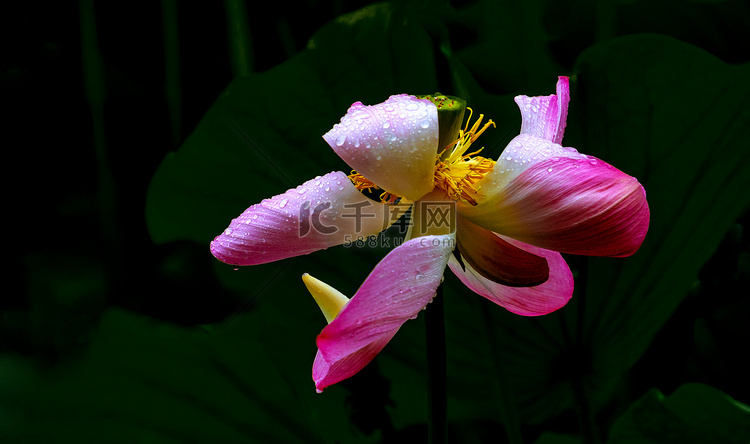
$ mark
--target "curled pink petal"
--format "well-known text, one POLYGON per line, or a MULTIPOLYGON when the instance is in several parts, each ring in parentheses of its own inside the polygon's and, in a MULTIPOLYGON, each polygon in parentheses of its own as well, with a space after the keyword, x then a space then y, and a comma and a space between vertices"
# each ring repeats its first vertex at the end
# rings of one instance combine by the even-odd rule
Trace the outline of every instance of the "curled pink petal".
POLYGON ((569 86, 569 78, 560 76, 558 80, 557 87, 557 93, 549 96, 528 97, 524 95, 516 96, 515 100, 519 107, 522 115, 522 121, 521 134, 527 134, 559 144, 562 142, 565 128, 569 101, 570 101, 569 86))
POLYGON ((222 262, 239 266, 260 264, 309 253, 348 242, 360 235, 365 237, 379 232, 390 224, 387 205, 370 200, 360 193, 343 172, 333 172, 306 182, 300 186, 250 207, 230 223, 229 227, 212 241, 210 248, 213 255, 222 262))
POLYGON ((442 278, 444 270, 455 244, 454 235, 440 235, 419 237, 408 241, 391 251, 374 269, 356 293, 333 321, 325 327, 317 338, 318 351, 313 368, 313 378, 319 392, 328 386, 354 375, 373 359, 407 320, 412 319, 431 301, 442 278))
POLYGON ((343 160, 360 174, 389 192, 415 201, 431 190, 435 184, 433 179, 438 140, 438 129, 437 108, 432 102, 404 94, 392 96, 383 103, 371 106, 366 106, 359 102, 353 104, 339 123, 323 136, 326 141, 343 160))
POLYGON ((553 157, 531 165, 502 186, 496 188, 474 207, 464 205, 459 207, 459 214, 482 227, 536 246, 561 252, 597 256, 627 256, 636 252, 645 238, 649 223, 650 214, 644 189, 637 180, 602 161, 589 156, 553 157))
POLYGON ((367 344, 353 353, 345 355, 338 360, 330 361, 326 359, 320 349, 316 354, 313 365, 313 377, 316 384, 317 393, 321 393, 325 387, 329 386, 348 378, 357 373, 373 360, 376 355, 380 352, 395 335, 399 329, 394 329, 376 338, 371 342, 367 344))
POLYGON ((535 316, 547 314, 564 306, 572 296, 574 285, 572 273, 563 258, 559 253, 532 246, 507 237, 498 236, 514 246, 526 251, 531 254, 545 258, 549 266, 549 279, 541 285, 530 287, 512 287, 499 284, 483 277, 467 263, 460 264, 455 258, 451 257, 449 263, 449 267, 460 280, 473 291, 482 296, 516 314, 527 316, 535 316))

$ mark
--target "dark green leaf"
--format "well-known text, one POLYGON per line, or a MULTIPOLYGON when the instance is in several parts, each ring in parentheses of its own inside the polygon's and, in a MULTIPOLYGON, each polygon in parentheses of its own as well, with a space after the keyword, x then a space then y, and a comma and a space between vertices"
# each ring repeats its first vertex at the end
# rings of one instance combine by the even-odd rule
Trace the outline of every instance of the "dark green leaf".
POLYGON ((616 421, 611 430, 608 444, 633 444, 637 443, 672 444, 710 443, 723 444, 747 443, 750 439, 750 408, 734 400, 722 392, 704 384, 693 383, 682 386, 672 394, 666 397, 656 389, 651 390, 637 402, 622 416, 616 421))

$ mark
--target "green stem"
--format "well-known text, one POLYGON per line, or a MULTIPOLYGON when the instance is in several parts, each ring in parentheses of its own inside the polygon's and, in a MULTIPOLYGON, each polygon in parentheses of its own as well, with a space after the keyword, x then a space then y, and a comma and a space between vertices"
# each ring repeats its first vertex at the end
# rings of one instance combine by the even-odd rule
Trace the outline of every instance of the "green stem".
POLYGON ((588 273, 589 259, 580 257, 578 268, 578 282, 583 283, 576 298, 577 306, 576 328, 573 346, 575 361, 580 364, 580 369, 574 373, 572 380, 572 388, 576 405, 575 409, 584 444, 601 444, 601 440, 595 418, 596 414, 591 408, 585 378, 593 372, 592 365, 592 358, 589 352, 590 348, 585 342, 584 322, 586 318, 587 300, 586 290, 588 281, 588 273))
POLYGON ((573 380, 572 387, 576 403, 575 411, 579 422, 579 426, 582 434, 582 442, 585 444, 600 444, 601 440, 599 436, 599 431, 590 408, 586 391, 581 378, 577 377, 573 380))
POLYGON ((616 15, 616 6, 614 1, 610 0, 603 0, 595 3, 595 7, 594 12, 595 16, 594 37, 596 42, 600 42, 612 37, 615 33, 616 15))
POLYGON ((443 292, 441 283, 436 291, 436 295, 426 311, 426 333, 428 372, 428 443, 433 444, 443 444, 447 442, 447 392, 446 349, 443 292))
POLYGON ((246 76, 253 72, 254 68, 253 63, 253 50, 250 29, 247 17, 247 12, 244 0, 224 0, 228 30, 229 52, 233 73, 235 77, 241 77, 246 76))
POLYGON ((93 0, 79 0, 79 6, 81 33, 81 51, 83 82, 86 99, 90 107, 92 122, 94 151, 97 167, 97 194, 99 216, 103 243, 106 247, 107 261, 110 273, 116 274, 121 268, 120 258, 121 246, 120 228, 116 212, 117 193, 114 178, 108 157, 104 117, 104 104, 107 92, 104 67, 98 43, 98 36, 94 4, 93 0))
POLYGON ((494 339, 496 334, 493 327, 494 323, 491 317, 492 311, 497 309, 498 307, 487 299, 481 298, 480 308, 485 325, 488 334, 486 339, 491 358, 490 362, 493 372, 492 382, 495 386, 499 394, 497 401, 498 414, 505 429, 507 442, 510 444, 523 444, 520 414, 518 410, 517 402, 512 383, 506 372, 503 359, 494 339))
POLYGON ((182 119, 181 112, 182 107, 179 44, 179 38, 177 0, 162 0, 162 9, 165 77, 164 78, 164 90, 168 108, 172 141, 172 148, 177 149, 181 143, 182 135, 182 130, 181 123, 182 119))

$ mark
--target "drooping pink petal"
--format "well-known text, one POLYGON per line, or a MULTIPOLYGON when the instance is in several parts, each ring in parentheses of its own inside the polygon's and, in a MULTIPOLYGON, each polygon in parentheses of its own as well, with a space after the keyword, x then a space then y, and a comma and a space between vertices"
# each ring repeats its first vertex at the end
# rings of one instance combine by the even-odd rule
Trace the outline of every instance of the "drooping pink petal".
POLYGON ((333 321, 323 329, 317 339, 319 349, 313 368, 313 378, 319 391, 328 386, 354 375, 373 359, 407 320, 412 319, 431 301, 442 278, 444 270, 455 244, 454 235, 440 235, 419 237, 408 241, 391 251, 374 269, 356 293, 333 321))
POLYGON ((399 329, 393 329, 373 339, 374 340, 352 353, 344 356, 337 360, 332 360, 326 359, 320 349, 316 354, 313 365, 313 378, 315 382, 317 392, 322 393, 323 389, 327 387, 350 377, 357 373, 373 360, 376 355, 382 350, 395 335, 399 329))
POLYGON ((481 276, 494 282, 508 286, 536 286, 546 281, 549 276, 549 268, 546 260, 542 257, 516 247, 495 234, 472 223, 459 216, 456 230, 457 246, 464 261, 470 265, 481 276))
POLYGON ((519 107, 522 115, 522 125, 520 134, 527 134, 559 144, 562 142, 566 123, 568 105, 570 100, 569 87, 569 78, 562 76, 558 78, 557 93, 549 96, 528 97, 524 95, 516 96, 515 100, 519 107))
MULTIPOLYGON (((600 160, 571 151, 569 157, 547 157, 540 161, 528 161, 529 167, 502 172, 504 165, 498 161, 493 171, 481 182, 484 195, 477 206, 459 205, 459 214, 482 227, 536 246, 562 252, 598 256, 627 256, 635 253, 645 238, 648 227, 650 215, 644 189, 637 180, 600 160)), ((529 136, 519 136, 514 141, 526 138, 540 140, 529 136)), ((558 154, 565 154, 560 146, 558 154)))
POLYGON ((549 266, 549 279, 541 285, 530 287, 513 287, 499 284, 483 277, 464 260, 462 266, 454 257, 450 258, 449 267, 459 279, 473 291, 514 313, 525 316, 536 316, 546 314, 563 307, 572 296, 574 285, 573 277, 567 264, 559 253, 535 247, 507 237, 498 236, 516 247, 524 250, 531 254, 545 258, 549 266))
POLYGON ((366 236, 375 234, 390 225, 387 205, 367 199, 354 186, 343 172, 333 172, 308 181, 296 188, 252 206, 231 222, 228 228, 211 242, 210 250, 216 258, 231 265, 255 265, 306 254, 350 241, 359 235, 366 236))
POLYGON ((415 201, 433 189, 433 176, 438 140, 438 129, 437 108, 432 102, 404 94, 392 96, 386 101, 376 105, 366 106, 359 102, 353 103, 342 120, 322 137, 348 165, 383 189, 415 201))

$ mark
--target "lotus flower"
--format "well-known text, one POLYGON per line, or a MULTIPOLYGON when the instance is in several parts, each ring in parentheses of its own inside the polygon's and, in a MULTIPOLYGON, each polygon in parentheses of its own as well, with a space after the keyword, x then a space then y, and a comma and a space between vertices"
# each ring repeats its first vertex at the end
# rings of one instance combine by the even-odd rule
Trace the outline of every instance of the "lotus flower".
POLYGON ((439 128, 438 108, 450 105, 442 98, 423 99, 403 94, 371 107, 356 101, 344 117, 323 138, 355 172, 333 172, 250 207, 211 243, 211 251, 219 260, 237 266, 270 262, 346 243, 356 236, 375 235, 392 223, 391 210, 395 203, 413 205, 413 222, 406 242, 394 249, 377 265, 351 299, 308 274, 302 278, 329 322, 317 338, 318 351, 312 369, 317 391, 355 374, 374 358, 406 321, 415 317, 432 300, 447 265, 469 289, 516 314, 527 316, 543 315, 563 307, 573 293, 573 276, 560 253, 619 257, 634 254, 643 242, 649 225, 649 211, 644 190, 637 180, 604 162, 560 145, 565 127, 569 97, 568 77, 559 77, 555 95, 539 97, 516 96, 522 117, 521 130, 496 161, 478 156, 478 151, 470 152, 471 145, 492 122, 482 125, 483 115, 470 127, 468 123, 449 144, 442 140, 447 128, 439 128), (417 209, 442 203, 451 204, 455 222, 443 225, 426 223, 427 213, 417 209), (364 197, 362 190, 381 190, 381 202, 364 197))

